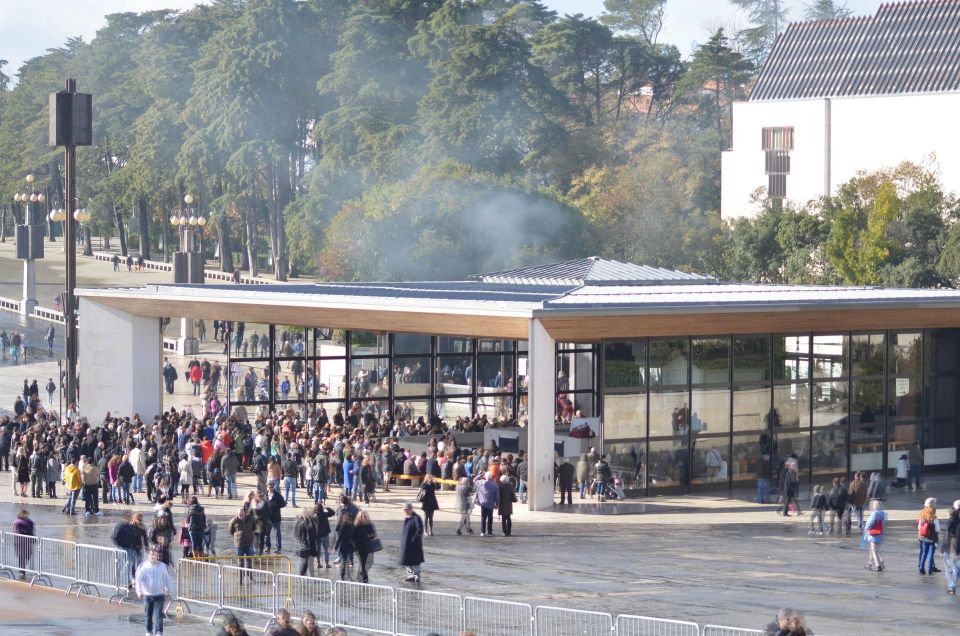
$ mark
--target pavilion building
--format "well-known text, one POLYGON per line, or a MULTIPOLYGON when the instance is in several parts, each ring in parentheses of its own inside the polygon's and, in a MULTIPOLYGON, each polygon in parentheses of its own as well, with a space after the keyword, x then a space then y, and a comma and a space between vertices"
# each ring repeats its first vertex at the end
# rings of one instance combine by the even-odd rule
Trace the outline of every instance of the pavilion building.
POLYGON ((893 473, 898 458, 919 443, 927 470, 956 470, 960 419, 960 292, 954 290, 735 284, 707 276, 594 258, 480 275, 465 281, 275 285, 151 285, 141 288, 80 289, 80 376, 83 412, 153 415, 161 411, 162 317, 244 321, 247 335, 257 330, 272 346, 229 353, 233 376, 225 393, 232 406, 334 410, 358 402, 365 411, 446 416, 481 414, 520 423, 530 459, 531 508, 552 506, 556 439, 573 415, 599 419, 598 437, 584 441, 608 454, 627 491, 639 496, 688 493, 745 494, 792 452, 799 457, 802 483, 825 483, 830 477, 862 470, 893 473), (306 381, 301 392, 280 393, 275 382, 262 382, 255 392, 240 378, 251 371, 262 378, 275 368, 298 371, 306 381), (284 331, 296 346, 277 347, 284 331))

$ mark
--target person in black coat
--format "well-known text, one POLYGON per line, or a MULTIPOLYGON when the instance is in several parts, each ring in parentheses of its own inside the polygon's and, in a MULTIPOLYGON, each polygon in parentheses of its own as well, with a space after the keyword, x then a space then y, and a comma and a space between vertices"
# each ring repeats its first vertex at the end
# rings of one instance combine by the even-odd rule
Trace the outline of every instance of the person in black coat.
POLYGON ((317 568, 321 568, 320 558, 322 553, 324 561, 323 567, 329 569, 330 565, 329 553, 331 528, 329 519, 335 516, 336 512, 331 508, 323 506, 318 503, 314 509, 314 516, 316 527, 316 542, 317 568))
POLYGON ((416 514, 412 503, 406 503, 404 509, 405 519, 403 525, 400 546, 400 565, 405 567, 409 573, 405 580, 409 582, 420 582, 421 566, 424 561, 423 544, 423 520, 416 514))
POLYGON ((420 495, 421 507, 424 512, 424 526, 426 536, 433 536, 433 519, 435 511, 440 507, 436 495, 436 491, 441 487, 434 481, 434 477, 428 473, 425 478, 424 482, 420 488, 420 495))
POLYGON ((317 529, 312 510, 309 508, 304 508, 295 523, 294 532, 297 543, 297 554, 301 559, 300 572, 300 576, 304 576, 309 569, 310 577, 314 577, 314 560, 317 555, 316 547, 317 541, 317 529))
POLYGON ((354 516, 349 512, 342 512, 336 529, 337 535, 335 546, 339 560, 340 570, 340 579, 343 580, 347 578, 347 570, 348 564, 352 564, 353 554, 355 550, 354 535, 354 516))
MULTIPOLYGON (((268 488, 267 507, 269 508, 271 525, 275 533, 276 539, 276 546, 274 552, 278 554, 282 551, 281 521, 281 509, 286 506, 286 502, 277 490, 270 484, 268 488)), ((267 549, 270 550, 270 534, 268 530, 266 539, 267 549)))
POLYGON ((560 492, 560 503, 562 506, 565 502, 572 505, 572 490, 575 478, 575 469, 574 465, 569 463, 568 459, 564 458, 558 468, 558 477, 560 492))

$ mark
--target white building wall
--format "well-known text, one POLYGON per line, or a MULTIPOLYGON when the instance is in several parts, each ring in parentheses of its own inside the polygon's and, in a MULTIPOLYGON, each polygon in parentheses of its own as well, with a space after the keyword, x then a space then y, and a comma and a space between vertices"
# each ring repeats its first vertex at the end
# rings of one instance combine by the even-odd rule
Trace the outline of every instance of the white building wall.
POLYGON ((145 421, 162 412, 161 377, 161 335, 157 318, 135 316, 99 303, 88 298, 80 297, 80 322, 78 371, 80 387, 80 412, 94 424, 101 421, 107 411, 120 416, 131 416, 138 412, 145 421))
POLYGON ((791 153, 791 172, 787 179, 787 199, 800 205, 825 194, 827 114, 830 128, 829 175, 830 193, 835 194, 837 187, 854 177, 858 172, 893 167, 904 161, 927 165, 932 154, 936 156, 940 176, 947 190, 960 191, 960 137, 952 123, 955 113, 960 112, 960 93, 941 94, 832 98, 828 106, 825 99, 745 102, 733 104, 733 136, 731 149, 723 153, 721 209, 723 217, 755 216, 760 207, 751 202, 751 194, 759 187, 767 188, 767 177, 764 171, 764 153, 761 148, 761 130, 765 127, 794 126, 794 149, 791 153))

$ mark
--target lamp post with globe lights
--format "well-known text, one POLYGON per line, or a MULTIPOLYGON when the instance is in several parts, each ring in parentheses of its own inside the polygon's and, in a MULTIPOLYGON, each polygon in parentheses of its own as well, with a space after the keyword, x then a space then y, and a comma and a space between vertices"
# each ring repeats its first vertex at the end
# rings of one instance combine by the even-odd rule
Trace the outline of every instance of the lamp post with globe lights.
MULTIPOLYGON (((204 284, 204 262, 202 250, 196 247, 199 243, 198 236, 207 222, 204 217, 195 213, 193 206, 196 198, 191 194, 185 194, 183 201, 186 207, 182 210, 173 212, 170 218, 170 225, 178 229, 180 246, 178 252, 174 254, 174 282, 178 284, 204 284)), ((194 336, 194 325, 192 317, 181 317, 181 336, 178 341, 178 352, 182 355, 195 355, 199 350, 199 342, 194 336)))
POLYGON ((23 276, 23 295, 20 306, 20 314, 25 315, 32 315, 37 305, 36 294, 36 273, 35 260, 44 256, 42 226, 33 223, 33 205, 46 203, 46 196, 41 192, 34 190, 35 176, 29 173, 25 179, 27 186, 25 192, 15 194, 14 201, 23 205, 23 223, 16 227, 16 254, 18 258, 24 261, 23 276))

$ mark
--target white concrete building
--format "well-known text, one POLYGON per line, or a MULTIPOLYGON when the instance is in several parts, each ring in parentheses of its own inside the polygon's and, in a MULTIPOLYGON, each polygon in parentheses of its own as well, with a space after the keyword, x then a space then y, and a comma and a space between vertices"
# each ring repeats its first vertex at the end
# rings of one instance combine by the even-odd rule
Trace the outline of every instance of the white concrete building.
POLYGON ((747 102, 733 104, 732 148, 723 153, 721 210, 724 217, 752 216, 760 210, 751 196, 759 190, 786 201, 801 203, 836 193, 837 188, 860 172, 893 167, 906 160, 936 167, 946 189, 960 192, 960 140, 954 120, 960 109, 960 0, 930 0, 881 5, 876 16, 792 24, 780 35, 747 102))

